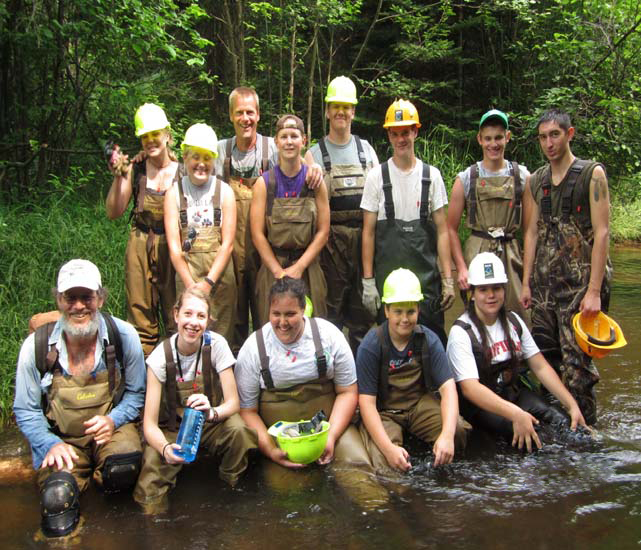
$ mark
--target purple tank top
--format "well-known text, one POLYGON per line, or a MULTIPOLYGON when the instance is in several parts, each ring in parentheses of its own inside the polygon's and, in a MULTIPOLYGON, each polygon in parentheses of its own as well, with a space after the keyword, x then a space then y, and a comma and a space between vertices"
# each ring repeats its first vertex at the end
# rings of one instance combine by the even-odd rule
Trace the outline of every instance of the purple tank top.
MULTIPOLYGON (((276 183, 275 198, 280 198, 299 197, 305 183, 305 179, 307 174, 308 166, 304 163, 301 169, 296 176, 290 178, 283 173, 277 164, 274 168, 276 183)), ((269 171, 262 174, 266 187, 269 185, 269 171)))

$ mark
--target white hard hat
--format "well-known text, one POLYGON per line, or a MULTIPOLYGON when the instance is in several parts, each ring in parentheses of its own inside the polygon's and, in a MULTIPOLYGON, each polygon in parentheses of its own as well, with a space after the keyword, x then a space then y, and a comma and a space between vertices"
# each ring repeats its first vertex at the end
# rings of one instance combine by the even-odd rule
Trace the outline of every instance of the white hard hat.
POLYGON ((468 284, 476 286, 498 284, 503 284, 508 282, 504 265, 499 257, 492 253, 487 252, 477 254, 470 263, 468 270, 468 284))

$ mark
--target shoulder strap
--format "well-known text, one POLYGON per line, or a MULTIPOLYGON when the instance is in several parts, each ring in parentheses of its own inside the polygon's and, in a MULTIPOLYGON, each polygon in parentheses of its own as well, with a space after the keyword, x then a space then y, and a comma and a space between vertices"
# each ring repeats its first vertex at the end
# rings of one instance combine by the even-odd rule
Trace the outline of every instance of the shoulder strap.
POLYGON ((513 311, 507 311, 507 317, 509 321, 514 327, 519 337, 520 339, 521 337, 523 332, 523 328, 516 315, 513 311))
POLYGON ((318 143, 320 150, 321 150, 322 160, 324 166, 325 172, 331 172, 331 159, 325 142, 325 138, 322 138, 318 143))
POLYGON ((423 166, 421 180, 421 199, 419 215, 420 219, 424 222, 428 220, 430 214, 429 201, 429 192, 431 183, 430 172, 430 165, 424 162, 422 164, 423 166))
POLYGON ((268 136, 262 135, 262 149, 261 174, 269 170, 269 141, 268 136))
POLYGON ((132 176, 134 185, 134 192, 135 202, 134 209, 131 211, 137 214, 143 213, 144 208, 144 199, 147 182, 146 171, 146 160, 135 164, 132 176))
POLYGON ((520 173, 520 169, 518 163, 513 160, 510 164, 514 181, 514 202, 513 206, 515 210, 515 214, 514 219, 517 226, 520 226, 521 222, 522 208, 523 184, 520 173))
POLYGON ((261 368, 260 372, 267 389, 272 389, 275 387, 269 366, 270 359, 267 355, 264 338, 261 327, 256 332, 256 338, 261 368))
POLYGON ((562 199, 561 210, 562 216, 565 221, 569 220, 572 210, 572 198, 575 186, 582 172, 592 162, 590 161, 576 158, 572 165, 568 171, 567 178, 563 192, 562 199))
POLYGON ((215 177, 214 182, 215 189, 214 194, 212 198, 212 203, 214 212, 214 216, 213 223, 216 228, 221 225, 222 212, 221 207, 222 182, 219 178, 215 177))
POLYGON ((105 312, 101 312, 106 323, 109 342, 105 347, 105 361, 107 366, 110 394, 115 388, 115 362, 117 360, 121 370, 121 385, 118 389, 115 400, 116 404, 124 391, 125 377, 125 371, 124 367, 122 343, 119 331, 112 316, 105 312))
POLYGON ((359 160, 364 172, 367 168, 367 164, 366 157, 360 136, 354 135, 355 142, 357 149, 359 160))
POLYGON ((274 202, 275 198, 276 188, 276 176, 274 168, 270 168, 268 172, 267 190, 266 205, 266 216, 271 216, 274 202))
POLYGON ((386 217, 388 224, 394 221, 395 217, 395 211, 392 193, 392 186, 390 177, 388 161, 381 164, 381 168, 383 185, 382 187, 384 195, 384 205, 386 217))
POLYGON ((58 354, 54 344, 52 345, 50 350, 48 342, 56 322, 49 322, 37 328, 34 335, 35 341, 35 358, 36 366, 42 378, 48 371, 52 370, 58 358, 58 354))
POLYGON ((474 163, 470 168, 470 183, 468 199, 469 203, 468 212, 467 214, 471 225, 475 225, 476 221, 477 200, 476 195, 476 186, 479 175, 479 171, 477 163, 474 163))
POLYGON ((461 320, 457 319, 453 324, 462 328, 465 330, 471 342, 472 348, 473 353, 477 367, 479 371, 479 376, 481 376, 481 368, 485 362, 485 355, 483 351, 481 343, 473 331, 471 324, 461 320))
POLYGON ((182 182, 182 178, 177 180, 177 187, 179 195, 180 203, 179 215, 180 225, 184 230, 188 225, 188 221, 187 202, 186 197, 184 193, 182 182))
POLYGON ((315 349, 316 362, 319 378, 324 378, 327 373, 327 360, 323 349, 317 322, 315 318, 309 318, 310 322, 313 341, 315 349))
POLYGON ((201 356, 202 358, 202 370, 205 394, 210 402, 211 406, 215 406, 219 403, 214 402, 214 397, 218 398, 220 394, 219 390, 220 386, 219 376, 216 370, 216 363, 212 359, 211 335, 206 331, 203 337, 203 344, 201 356))
POLYGON ((165 390, 168 413, 168 429, 171 431, 176 431, 177 390, 176 377, 176 365, 171 344, 171 338, 168 338, 163 341, 163 346, 165 357, 166 373, 165 390))
POLYGON ((379 375, 378 380, 378 402, 383 403, 387 400, 389 393, 389 375, 390 349, 388 341, 386 337, 388 322, 386 321, 376 328, 376 333, 380 349, 379 375))
POLYGON ((234 138, 232 137, 227 140, 225 148, 225 158, 223 162, 223 173, 222 177, 224 181, 229 182, 231 177, 231 172, 232 150, 232 141, 234 138))
POLYGON ((413 341, 414 357, 420 357, 421 365, 425 388, 429 390, 433 388, 434 385, 431 374, 431 353, 427 335, 418 325, 414 327, 413 341))
MULTIPOLYGON (((540 172, 542 197, 541 196, 540 206, 542 219, 547 222, 550 220, 552 213, 551 190, 551 169, 549 164, 540 172)), ((532 179, 530 183, 533 183, 532 179)))

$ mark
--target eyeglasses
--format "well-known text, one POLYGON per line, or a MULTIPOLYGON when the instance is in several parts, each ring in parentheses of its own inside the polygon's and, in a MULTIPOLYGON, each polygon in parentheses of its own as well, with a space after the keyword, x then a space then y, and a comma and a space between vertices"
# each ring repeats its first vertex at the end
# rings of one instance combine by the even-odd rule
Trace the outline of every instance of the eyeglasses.
POLYGON ((198 235, 198 231, 192 227, 188 229, 187 238, 183 241, 182 246, 182 252, 189 252, 191 249, 194 241, 198 235))
POLYGON ((95 292, 85 293, 75 293, 65 292, 61 294, 63 299, 68 305, 73 305, 79 300, 86 305, 93 303, 97 296, 95 292))

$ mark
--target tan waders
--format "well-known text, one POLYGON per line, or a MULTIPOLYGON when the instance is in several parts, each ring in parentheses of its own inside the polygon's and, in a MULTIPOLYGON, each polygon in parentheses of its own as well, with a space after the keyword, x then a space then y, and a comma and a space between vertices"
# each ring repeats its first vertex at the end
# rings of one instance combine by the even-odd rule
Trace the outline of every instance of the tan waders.
MULTIPOLYGON (((222 244, 221 227, 222 214, 221 207, 221 180, 216 178, 215 183, 216 187, 212 201, 214 212, 213 225, 193 227, 188 224, 187 203, 181 180, 177 181, 180 201, 180 226, 182 242, 190 242, 191 246, 189 250, 183 253, 193 279, 196 283, 206 277, 222 244), (195 231, 196 235, 193 239, 188 238, 190 231, 195 231)), ((212 297, 211 314, 215 321, 215 330, 226 338, 229 343, 233 339, 234 319, 237 295, 233 261, 231 257, 221 276, 218 280, 212 297)), ((185 288, 181 277, 176 277, 176 292, 178 296, 185 288)))
MULTIPOLYGON (((275 171, 270 169, 267 190, 266 217, 267 238, 278 261, 283 268, 287 268, 298 260, 312 241, 316 232, 316 206, 314 196, 309 194, 309 188, 304 185, 299 197, 275 198, 276 180, 275 171)), ((327 314, 326 303, 327 287, 318 257, 312 261, 302 276, 308 287, 314 310, 314 315, 325 318, 327 314)), ((263 263, 258 272, 256 293, 261 326, 269 320, 269 311, 268 294, 275 280, 271 272, 263 263)))
MULTIPOLYGON (((336 396, 334 382, 326 378, 326 360, 316 322, 312 317, 311 323, 319 373, 318 379, 282 389, 274 387, 269 367, 269 362, 261 329, 256 332, 258 349, 261 363, 261 375, 267 387, 261 391, 258 413, 267 427, 280 420, 295 421, 310 419, 320 410, 324 411, 329 419, 336 396)), ((332 467, 338 482, 355 502, 368 508, 387 501, 387 492, 373 480, 371 462, 356 426, 351 423, 336 442, 332 467)), ((283 484, 278 477, 290 478, 286 469, 270 461, 267 468, 271 486, 279 486, 283 484)))
POLYGON ((521 249, 515 233, 521 228, 523 184, 520 177, 520 171, 517 162, 509 162, 510 176, 479 177, 478 164, 473 164, 470 169, 470 188, 467 200, 467 226, 473 231, 465 243, 464 252, 465 261, 467 266, 479 252, 493 252, 504 262, 508 280, 505 303, 508 310, 517 312, 526 321, 529 316, 519 303, 523 270, 521 249))
POLYGON ((350 343, 354 354, 360 342, 375 320, 363 305, 361 287, 362 272, 361 261, 361 243, 363 216, 360 204, 368 168, 361 140, 358 136, 354 136, 360 163, 352 165, 333 165, 324 139, 318 141, 323 159, 326 186, 328 190, 331 215, 330 233, 327 244, 321 252, 320 261, 327 284, 327 318, 340 328, 348 327, 350 343))
POLYGON ((440 307, 441 295, 441 282, 440 273, 437 263, 437 232, 431 217, 429 202, 429 189, 431 184, 429 164, 423 163, 421 182, 421 194, 419 219, 407 222, 395 218, 395 211, 388 162, 381 163, 386 220, 377 220, 374 265, 376 282, 380 295, 383 295, 383 284, 388 275, 397 268, 405 268, 410 270, 420 279, 422 292, 426 299, 420 303, 419 323, 425 325, 437 334, 445 347, 447 339, 444 329, 444 314, 440 307))
MULTIPOLYGON (((145 356, 149 355, 158 343, 160 334, 159 321, 161 316, 167 336, 175 332, 173 308, 176 299, 175 286, 175 272, 171 262, 165 234, 163 202, 165 191, 159 192, 147 187, 146 167, 144 163, 134 164, 135 202, 132 214, 134 222, 131 229, 125 255, 125 284, 127 296, 127 319, 136 329, 139 335, 145 356)), ((176 178, 183 176, 180 166, 176 174, 176 178)))
MULTIPOLYGON (((600 377, 592 359, 579 348, 573 333, 572 319, 587 291, 591 270, 591 259, 594 236, 590 214, 589 190, 592 173, 598 163, 576 159, 559 186, 552 185, 550 165, 543 166, 532 175, 531 187, 534 198, 539 207, 538 236, 531 286, 532 292, 532 335, 544 356, 555 369, 577 402, 587 423, 594 424, 597 418, 596 397, 593 389, 600 377)), ((608 258, 601 290, 601 310, 607 311, 609 304, 611 272, 611 265, 608 258)))
MULTIPOLYGON (((381 347, 381 362, 379 366, 379 391, 377 399, 377 408, 387 435, 395 445, 403 446, 403 430, 408 431, 425 442, 432 444, 437 440, 442 430, 441 404, 435 393, 430 373, 430 355, 427 340, 423 332, 417 327, 413 335, 412 359, 389 372, 391 342, 388 335, 388 326, 386 322, 377 328, 377 334, 381 347)), ((384 455, 374 442, 364 424, 360 424, 360 432, 370 456, 376 472, 388 471, 390 467, 384 455)), ((459 417, 454 439, 457 452, 463 451, 466 445, 467 433, 472 427, 459 417)))
MULTIPOLYGON (((211 359, 211 344, 207 339, 202 347, 202 373, 189 381, 176 381, 177 365, 181 376, 180 365, 175 362, 171 342, 168 338, 163 342, 166 364, 166 381, 162 392, 159 416, 159 424, 168 442, 175 443, 184 409, 184 404, 190 395, 203 392, 208 398, 212 406, 218 406, 224 401, 219 376, 211 359)), ((217 424, 205 423, 201 437, 200 447, 208 450, 211 454, 220 457, 219 477, 233 487, 247 467, 249 451, 258 447, 256 433, 245 425, 239 414, 235 414, 217 424)), ((182 468, 182 464, 168 464, 152 446, 146 445, 143 456, 142 468, 134 494, 134 499, 149 513, 158 513, 166 510, 168 503, 168 492, 175 486, 177 477, 182 468)))
POLYGON ((233 257, 237 291, 237 297, 234 336, 230 342, 230 346, 235 356, 249 335, 249 313, 255 325, 258 317, 257 305, 254 291, 256 287, 256 279, 260 258, 252 243, 249 221, 249 214, 252 196, 252 188, 258 176, 269 169, 269 145, 268 136, 258 136, 262 141, 262 153, 261 168, 255 177, 242 177, 233 170, 232 161, 232 139, 227 140, 225 160, 223 166, 223 180, 229 184, 235 194, 237 211, 237 221, 233 257))

